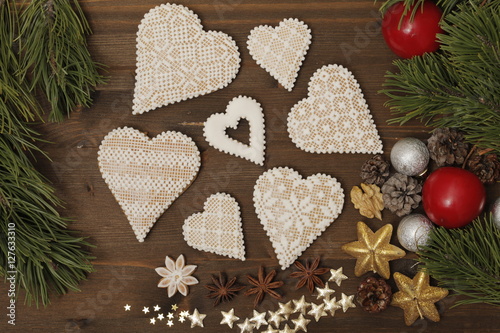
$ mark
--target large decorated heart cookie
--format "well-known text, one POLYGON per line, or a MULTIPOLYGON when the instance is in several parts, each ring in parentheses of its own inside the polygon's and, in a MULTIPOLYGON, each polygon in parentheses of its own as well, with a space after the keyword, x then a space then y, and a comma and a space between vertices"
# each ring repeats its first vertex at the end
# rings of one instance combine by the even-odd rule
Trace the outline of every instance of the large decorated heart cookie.
POLYGON ((128 127, 122 127, 114 130, 107 134, 100 146, 98 153, 98 163, 103 178, 124 212, 139 242, 143 242, 145 237, 156 221, 172 203, 177 198, 186 190, 196 177, 200 167, 200 153, 192 139, 182 133, 170 131, 163 133, 152 139, 139 131, 128 127))
POLYGON ((301 175, 293 169, 280 167, 268 170, 261 175, 255 184, 253 197, 256 212, 273 246, 282 269, 289 267, 338 216, 342 210, 344 202, 344 195, 342 187, 335 178, 324 174, 316 174, 303 179, 301 175))
POLYGON ((208 198, 204 204, 204 211, 193 215, 186 219, 183 226, 183 232, 184 238, 189 245, 196 249, 234 258, 245 261, 245 252, 241 219, 239 206, 235 199, 229 195, 224 193, 216 193, 208 198))
POLYGON ((149 11, 142 20, 137 33, 137 59, 136 80, 133 104, 133 114, 141 114, 159 107, 202 95, 224 88, 235 78, 240 66, 240 55, 235 42, 231 37, 221 32, 211 31, 204 31, 198 16, 186 7, 173 4, 163 4, 149 11))
POLYGON ((309 82, 308 97, 298 102, 291 110, 288 117, 288 131, 291 138, 297 147, 308 152, 319 153, 382 153, 383 147, 377 130, 359 85, 353 75, 345 68, 339 65, 328 65, 318 69, 309 82))
POLYGON ((303 22, 292 18, 281 21, 277 27, 272 27, 265 25, 252 29, 248 38, 247 45, 250 53, 254 60, 283 86, 288 91, 292 90, 297 76, 310 44, 312 36, 309 27, 303 22))
POLYGON ((244 96, 240 96, 234 98, 228 105, 226 109, 226 113, 219 113, 211 115, 204 124, 204 135, 208 143, 215 148, 223 152, 247 159, 259 165, 263 165, 264 160, 265 138, 264 115, 260 104, 252 98, 244 96), (236 129, 241 119, 246 119, 249 124, 250 136, 248 145, 242 143, 229 137, 225 131, 229 128, 236 129))

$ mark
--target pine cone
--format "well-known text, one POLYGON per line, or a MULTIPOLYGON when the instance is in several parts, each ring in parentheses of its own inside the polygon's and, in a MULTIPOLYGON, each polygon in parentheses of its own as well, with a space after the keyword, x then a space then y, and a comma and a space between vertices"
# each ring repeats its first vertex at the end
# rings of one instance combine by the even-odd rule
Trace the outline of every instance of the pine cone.
POLYGON ((467 156, 469 149, 469 144, 464 141, 463 133, 453 128, 439 128, 434 131, 432 135, 428 140, 428 147, 431 159, 435 161, 438 167, 452 165, 456 164, 461 165, 467 156))
POLYGON ((382 186, 389 176, 390 164, 384 159, 382 155, 379 154, 375 155, 363 164, 360 175, 363 181, 368 184, 374 184, 378 186, 382 186))
POLYGON ((500 179, 500 162, 497 157, 497 155, 493 153, 486 154, 482 154, 475 151, 468 161, 467 168, 473 173, 480 179, 482 183, 487 184, 491 184, 495 182, 500 179))
POLYGON ((357 302, 359 303, 364 310, 370 313, 377 313, 382 311, 387 308, 391 301, 392 295, 392 291, 390 285, 388 285, 384 279, 371 276, 366 278, 358 287, 356 297, 357 302))
POLYGON ((405 174, 395 173, 381 188, 383 195, 384 206, 400 217, 404 216, 410 213, 413 209, 417 208, 422 198, 420 194, 422 189, 422 186, 418 180, 409 176, 403 175, 405 174))

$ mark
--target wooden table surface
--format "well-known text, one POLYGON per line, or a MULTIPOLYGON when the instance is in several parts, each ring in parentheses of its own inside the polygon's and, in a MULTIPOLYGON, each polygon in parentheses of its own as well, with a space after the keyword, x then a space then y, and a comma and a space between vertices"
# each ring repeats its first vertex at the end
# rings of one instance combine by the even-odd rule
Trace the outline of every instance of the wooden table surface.
MULTIPOLYGON (((146 315, 139 310, 159 304, 165 316, 172 304, 178 304, 179 310, 198 310, 206 315, 205 328, 193 327, 192 332, 230 332, 228 325, 220 326, 221 312, 233 309, 241 319, 252 316, 252 298, 241 294, 232 301, 214 308, 203 285, 209 283, 211 275, 223 271, 245 284, 247 273, 256 276, 259 266, 278 270, 277 278, 286 282, 282 287, 285 302, 305 294, 308 302, 317 299, 305 290, 295 291, 295 280, 287 277, 294 269, 280 270, 272 247, 255 213, 252 198, 254 182, 266 169, 287 165, 305 176, 324 172, 337 178, 348 195, 352 186, 360 184, 359 169, 369 155, 357 154, 311 154, 298 149, 291 141, 286 130, 286 118, 291 107, 306 95, 309 78, 320 67, 327 64, 340 64, 351 70, 360 83, 383 142, 386 158, 397 139, 409 136, 427 140, 429 130, 416 121, 400 127, 386 124, 391 115, 384 105, 386 97, 378 93, 384 81, 384 72, 395 69, 391 64, 395 56, 385 45, 380 30, 379 5, 367 0, 319 0, 308 2, 293 0, 264 1, 222 0, 182 0, 177 3, 188 6, 199 16, 206 30, 220 30, 233 37, 241 53, 241 68, 235 80, 226 88, 204 96, 165 107, 137 116, 130 114, 133 97, 137 27, 145 13, 162 2, 155 0, 81 0, 81 4, 95 32, 88 41, 94 58, 108 66, 109 84, 98 87, 93 108, 75 114, 62 124, 45 124, 39 127, 45 139, 55 143, 42 146, 54 161, 38 160, 38 167, 55 185, 58 195, 66 201, 66 210, 61 213, 76 220, 70 227, 81 231, 95 246, 95 271, 80 285, 81 291, 54 298, 48 308, 24 307, 21 297, 17 304, 15 328, 6 324, 5 315, 1 321, 0 331, 35 332, 172 332, 191 331, 189 324, 175 320, 173 328, 166 327, 165 320, 154 325, 149 324, 150 313, 146 315), (124 215, 101 177, 97 163, 97 152, 100 142, 110 130, 129 125, 153 136, 167 130, 179 131, 192 137, 201 151, 202 166, 195 182, 160 218, 143 243, 137 241, 124 215), (257 99, 264 108, 266 127, 266 161, 263 167, 213 149, 202 137, 202 124, 211 114, 224 111, 227 103, 240 93, 257 99), (276 26, 282 19, 292 17, 303 21, 312 29, 313 40, 292 92, 286 91, 251 58, 246 47, 246 40, 251 28, 265 24, 276 26), (186 217, 201 210, 207 196, 220 191, 232 194, 241 206, 247 260, 243 262, 190 248, 182 238, 182 224, 186 217), (157 288, 159 277, 153 268, 163 266, 166 255, 176 257, 183 253, 188 263, 198 265, 195 275, 201 283, 192 287, 187 298, 177 294, 169 300, 165 289, 157 288), (131 305, 132 311, 124 312, 124 304, 131 305)), ((441 323, 419 320, 412 327, 405 327, 402 309, 391 307, 379 314, 369 314, 358 307, 309 324, 308 332, 500 332, 500 309, 483 304, 450 308, 458 298, 452 295, 437 304, 441 317, 441 323)), ((354 294, 361 279, 354 276, 354 259, 341 251, 340 246, 356 239, 356 221, 363 221, 376 230, 387 222, 397 226, 399 218, 385 209, 382 222, 360 216, 347 195, 342 215, 301 255, 300 260, 321 256, 323 267, 342 268, 349 279, 334 288, 338 299, 342 293, 354 294)), ((414 273, 414 254, 407 254, 406 258, 391 262, 392 272, 414 273)), ((267 298, 256 310, 277 310, 277 301, 267 298)), ((244 142, 249 128, 242 123, 241 130, 229 133, 244 142)), ((497 185, 488 187, 490 202, 500 194, 497 185)), ((2 301, 6 299, 6 284, 1 284, 2 301)), ((398 244, 394 234, 392 242, 398 244)))

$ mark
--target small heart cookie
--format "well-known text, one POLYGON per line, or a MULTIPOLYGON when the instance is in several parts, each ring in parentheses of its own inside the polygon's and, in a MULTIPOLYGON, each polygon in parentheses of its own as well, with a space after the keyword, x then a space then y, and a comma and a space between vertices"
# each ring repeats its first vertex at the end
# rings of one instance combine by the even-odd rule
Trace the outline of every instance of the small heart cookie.
POLYGON ((229 195, 224 193, 216 193, 208 198, 204 204, 204 211, 190 216, 185 221, 183 227, 183 235, 188 245, 198 250, 205 251, 238 259, 245 261, 245 252, 241 219, 239 206, 235 199, 229 195))
POLYGON ((339 65, 327 65, 316 71, 309 82, 308 97, 298 102, 291 110, 288 117, 288 130, 290 137, 297 147, 308 152, 317 153, 383 153, 383 148, 381 140, 359 85, 351 72, 339 65))
POLYGON ((251 31, 247 41, 249 52, 253 59, 285 88, 290 92, 293 88, 294 84, 300 68, 311 43, 312 36, 309 28, 304 22, 291 18, 283 20, 279 23, 278 27, 271 27, 266 25, 256 27, 251 31))
POLYGON ((293 169, 279 167, 268 170, 260 176, 255 184, 253 198, 256 212, 273 246, 282 269, 289 267, 338 216, 342 211, 344 200, 344 193, 342 188, 335 178, 324 174, 316 174, 303 179, 301 175, 293 169))
POLYGON ((206 121, 204 125, 204 135, 208 143, 213 147, 223 152, 247 159, 259 165, 263 165, 264 161, 265 141, 265 132, 263 111, 260 104, 255 100, 249 97, 243 96, 239 96, 230 101, 226 108, 226 113, 217 113, 210 116, 206 121), (231 138, 226 133, 226 129, 231 128, 236 129, 241 118, 248 120, 250 131, 249 145, 244 144, 231 138))
POLYGON ((162 4, 149 11, 142 20, 137 33, 137 59, 136 80, 133 103, 133 114, 141 114, 157 108, 202 95, 224 88, 235 78, 240 66, 240 55, 235 42, 231 37, 222 32, 204 31, 198 16, 186 7, 173 4, 162 4))
POLYGON ((170 131, 163 133, 152 139, 139 131, 128 127, 122 127, 114 130, 107 134, 99 147, 98 156, 99 168, 103 178, 121 207, 130 223, 139 242, 143 242, 145 237, 156 221, 172 203, 177 198, 189 187, 196 177, 200 167, 200 153, 192 139, 182 133, 170 131))

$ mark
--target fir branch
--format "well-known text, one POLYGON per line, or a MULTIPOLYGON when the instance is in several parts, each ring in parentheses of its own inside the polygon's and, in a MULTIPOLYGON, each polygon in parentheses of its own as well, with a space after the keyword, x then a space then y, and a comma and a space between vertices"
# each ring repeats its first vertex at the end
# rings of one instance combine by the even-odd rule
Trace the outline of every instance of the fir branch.
POLYGON ((442 51, 405 60, 397 60, 393 63, 398 67, 399 73, 388 72, 386 76, 385 89, 381 91, 390 98, 386 104, 395 115, 404 114, 388 121, 403 124, 412 119, 419 119, 432 127, 454 127, 464 131, 466 140, 482 148, 489 148, 500 154, 500 68, 499 64, 500 28, 499 2, 478 7, 473 5, 459 6, 460 10, 447 15, 443 27, 447 34, 439 35, 442 45, 442 51))
POLYGON ((87 48, 86 37, 91 31, 88 23, 77 0, 33 0, 21 14, 21 23, 20 34, 22 45, 23 60, 21 74, 23 78, 30 72, 33 88, 40 87, 45 94, 51 106, 50 121, 61 121, 75 109, 90 106, 92 102, 91 95, 96 85, 104 83, 104 77, 97 72, 103 67, 93 61, 87 48))
POLYGON ((454 291, 460 295, 469 297, 458 302, 454 306, 462 304, 485 303, 500 306, 500 230, 493 224, 491 213, 482 219, 478 218, 465 228, 449 229, 438 227, 433 230, 430 235, 430 243, 419 252, 419 261, 424 264, 422 268, 434 278, 438 280, 439 284, 454 291))
POLYGON ((78 290, 78 283, 85 278, 85 274, 92 271, 91 258, 87 248, 91 245, 73 232, 66 229, 68 220, 60 216, 56 208, 61 208, 61 202, 56 196, 48 181, 35 169, 32 161, 32 153, 45 154, 34 143, 40 141, 39 134, 30 127, 28 121, 39 118, 40 108, 25 81, 15 74, 20 72, 20 62, 17 57, 15 46, 18 19, 13 0, 0 1, 0 78, 0 170, 0 221, 0 234, 2 238, 0 245, 0 276, 7 277, 7 272, 12 270, 8 261, 8 253, 14 249, 8 248, 7 237, 10 225, 15 225, 16 285, 26 293, 26 302, 46 305, 50 303, 49 296, 51 290, 58 294, 63 294, 70 290, 78 290))

